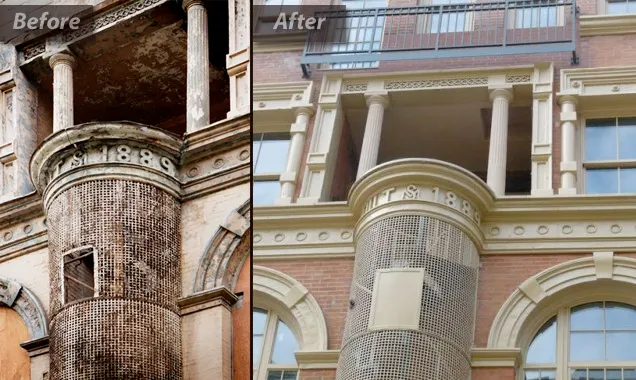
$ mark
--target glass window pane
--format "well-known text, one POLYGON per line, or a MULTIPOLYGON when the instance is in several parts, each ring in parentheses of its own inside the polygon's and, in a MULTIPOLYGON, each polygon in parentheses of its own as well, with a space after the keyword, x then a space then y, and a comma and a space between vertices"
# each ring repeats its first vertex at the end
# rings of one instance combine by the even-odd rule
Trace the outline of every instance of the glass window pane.
POLYGON ((297 371, 284 371, 283 378, 283 380, 296 380, 297 378, 297 371))
POLYGON ((632 306, 613 302, 606 302, 605 307, 606 329, 611 330, 636 330, 636 308, 632 306))
POLYGON ((278 323, 276 333, 271 361, 272 364, 296 364, 294 353, 298 350, 298 345, 295 337, 287 325, 279 320, 278 323))
POLYGON ((526 362, 530 364, 551 364, 556 362, 556 333, 557 327, 556 318, 553 318, 545 324, 539 331, 530 345, 528 350, 526 362))
POLYGON ((570 330, 603 330, 604 328, 603 304, 599 302, 597 303, 591 303, 575 307, 571 309, 570 320, 570 330))
POLYGON ((570 360, 575 362, 590 361, 600 361, 604 360, 604 338, 602 332, 572 332, 570 336, 570 360))
POLYGON ((623 380, 636 380, 636 369, 624 369, 623 372, 623 380))
POLYGON ((589 369, 588 372, 588 380, 605 380, 604 377, 604 369, 589 369))
POLYGON ((263 347, 263 336, 255 335, 254 334, 252 338, 253 358, 253 365, 256 366, 259 364, 260 359, 263 347))
POLYGON ((608 369, 606 372, 606 380, 622 380, 622 376, 621 372, 623 372, 619 369, 608 369))
POLYGON ((586 169, 586 194, 618 194, 618 169, 586 169))
POLYGON ((575 370, 571 370, 571 380, 587 380, 587 370, 585 369, 573 369, 575 370))
POLYGON ((273 205, 275 201, 280 195, 281 186, 279 181, 253 181, 253 204, 256 206, 269 205, 273 205))
POLYGON ((556 371, 550 371, 542 370, 540 380, 556 380, 556 371))
POLYGON ((608 119, 613 122, 609 126, 605 119, 602 120, 593 120, 587 121, 585 132, 585 161, 606 160, 613 160, 617 158, 617 129, 615 126, 615 119, 608 119))
POLYGON ((619 158, 622 159, 631 159, 636 158, 636 118, 618 118, 618 126, 619 158))
POLYGON ((632 1, 628 1, 627 4, 627 13, 636 13, 636 2, 632 1))
POLYGON ((539 380, 540 378, 540 371, 526 371, 525 374, 525 380, 539 380))
POLYGON ((620 184, 620 193, 636 193, 636 168, 619 168, 620 184))
POLYGON ((267 317, 267 311, 266 311, 259 309, 254 309, 253 314, 252 320, 253 328, 253 334, 257 335, 261 335, 264 334, 265 330, 265 326, 267 317))
POLYGON ((258 158, 255 169, 255 173, 281 173, 284 171, 289 147, 289 136, 278 134, 267 134, 262 141, 258 158))
POLYGON ((626 13, 626 3, 627 2, 624 1, 620 2, 609 2, 608 5, 608 14, 622 14, 626 13))
POLYGON ((254 168, 256 164, 258 157, 260 149, 260 144, 262 136, 262 134, 254 134, 253 136, 252 149, 252 155, 251 153, 252 161, 252 168, 254 168))
POLYGON ((606 346, 607 360, 618 361, 625 361, 636 360, 636 332, 614 332, 608 331, 606 334, 606 346))
POLYGON ((269 371, 268 373, 267 380, 282 380, 283 371, 269 371))

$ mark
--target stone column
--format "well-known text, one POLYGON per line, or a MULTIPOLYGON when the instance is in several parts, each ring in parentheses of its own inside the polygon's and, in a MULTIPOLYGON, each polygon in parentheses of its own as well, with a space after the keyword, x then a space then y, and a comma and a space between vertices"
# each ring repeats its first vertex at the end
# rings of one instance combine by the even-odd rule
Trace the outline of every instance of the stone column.
POLYGON ((201 0, 183 0, 183 6, 187 13, 188 24, 187 55, 187 132, 192 132, 207 126, 210 122, 209 57, 208 34, 208 19, 207 12, 201 0))
POLYGON ((75 61, 74 57, 66 53, 57 53, 50 57, 49 64, 53 71, 54 80, 53 87, 53 132, 54 132, 74 126, 73 109, 73 69, 75 66, 75 61))
POLYGON ((280 180, 282 184, 280 203, 286 204, 291 203, 295 190, 301 161, 301 157, 305 144, 305 135, 309 120, 313 112, 312 107, 300 107, 294 109, 296 119, 290 130, 291 134, 291 138, 289 152, 285 171, 281 176, 280 180))
POLYGON ((377 161, 385 108, 389 105, 388 95, 386 92, 380 93, 366 94, 366 98, 368 107, 368 111, 358 169, 356 179, 360 178, 368 171, 377 165, 377 161))
POLYGON ((513 96, 511 87, 509 88, 499 88, 491 90, 490 97, 493 103, 493 107, 490 134, 490 142, 487 173, 487 183, 497 196, 501 196, 505 194, 506 169, 507 151, 508 124, 509 104, 513 96))
POLYGON ((561 111, 560 117, 561 125, 561 145, 560 182, 559 195, 573 195, 577 193, 576 189, 577 177, 577 165, 575 157, 575 124, 577 120, 576 108, 577 100, 576 96, 568 95, 560 97, 561 111))

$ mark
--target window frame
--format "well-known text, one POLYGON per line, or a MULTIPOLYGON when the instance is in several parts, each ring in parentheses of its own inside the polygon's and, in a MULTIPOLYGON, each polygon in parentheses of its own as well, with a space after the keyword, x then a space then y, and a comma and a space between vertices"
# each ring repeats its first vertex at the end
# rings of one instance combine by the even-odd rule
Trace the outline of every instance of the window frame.
MULTIPOLYGON (((379 61, 365 61, 363 62, 352 62, 330 63, 319 64, 318 69, 322 71, 354 70, 362 70, 375 69, 379 68, 379 61)), ((346 10, 368 9, 383 8, 381 7, 366 7, 365 3, 375 1, 373 0, 337 0, 336 5, 344 6, 346 10), (347 8, 347 3, 358 3, 363 2, 363 6, 359 8, 347 8)), ((384 32, 386 25, 386 18, 382 28, 381 38, 379 42, 381 47, 384 40, 384 32)), ((388 7, 388 0, 384 0, 384 8, 388 7)), ((373 40, 371 44, 376 43, 373 40)))
MULTIPOLYGON (((516 20, 517 22, 517 15, 525 8, 520 8, 509 11, 508 18, 508 22, 507 29, 516 29, 523 30, 532 29, 547 28, 564 27, 565 25, 566 14, 565 13, 565 7, 562 5, 555 4, 556 12, 556 24, 549 26, 540 26, 532 24, 531 26, 527 27, 517 27, 516 20)), ((525 9, 540 9, 543 7, 530 7, 525 9)), ((548 9, 551 7, 544 7, 548 9)))
POLYGON ((278 322, 280 321, 286 325, 292 333, 300 346, 300 342, 295 332, 290 324, 285 321, 280 315, 273 310, 261 307, 254 306, 253 313, 258 310, 266 313, 265 329, 261 346, 258 366, 254 367, 254 363, 252 363, 253 380, 267 380, 269 371, 296 371, 296 380, 299 377, 300 369, 297 362, 295 365, 284 364, 270 364, 274 348, 274 340, 277 332, 278 322))
MULTIPOLYGON (((438 35, 437 31, 431 31, 433 15, 418 15, 415 24, 415 34, 423 34, 438 35)), ((441 30, 440 34, 461 33, 466 33, 473 32, 475 27, 474 22, 474 11, 467 11, 462 13, 465 15, 464 28, 463 30, 457 30, 445 32, 441 30)), ((434 0, 418 0, 418 6, 432 6, 455 5, 449 1, 443 4, 434 4, 434 0)), ((476 0, 466 0, 461 3, 455 3, 458 4, 471 4, 476 2, 476 0)))
MULTIPOLYGON (((257 156, 252 155, 252 182, 271 182, 278 181, 280 186, 282 187, 282 183, 280 181, 281 176, 285 173, 285 169, 289 160, 289 150, 291 147, 291 124, 287 125, 281 123, 265 128, 254 128, 252 136, 252 148, 255 141, 253 136, 271 134, 289 134, 289 139, 288 150, 286 156, 283 170, 280 173, 276 172, 272 172, 256 173, 255 169, 260 153, 260 147, 257 156)), ((275 205, 274 204, 260 205, 255 205, 255 207, 275 205)), ((276 199, 280 199, 280 190, 276 199)), ((261 137, 260 142, 263 141, 261 137)))
POLYGON ((88 299, 99 297, 98 265, 98 253, 94 246, 90 245, 86 245, 72 249, 63 253, 60 259, 60 283, 61 289, 60 293, 61 297, 61 304, 66 305, 88 299), (65 268, 65 257, 72 254, 79 253, 80 255, 83 253, 88 253, 89 250, 93 257, 93 287, 94 291, 93 296, 71 301, 66 301, 65 268))
MULTIPOLYGON (((609 13, 609 3, 612 1, 606 0, 598 0, 597 3, 597 11, 598 15, 617 16, 632 15, 636 16, 636 12, 630 13, 627 12, 623 13, 609 13)), ((626 0, 623 2, 628 3, 628 1, 626 0)))
POLYGON ((585 132, 588 120, 599 119, 607 119, 612 118, 616 120, 616 124, 618 124, 618 119, 623 118, 636 118, 633 110, 631 111, 614 113, 610 115, 602 113, 586 115, 580 119, 579 128, 575 127, 579 133, 575 133, 575 146, 577 146, 575 159, 577 160, 577 193, 592 196, 608 196, 617 195, 636 194, 634 193, 624 193, 620 192, 620 175, 617 184, 619 192, 614 193, 588 194, 586 190, 586 169, 600 169, 605 168, 609 169, 626 168, 632 168, 636 169, 636 158, 630 159, 601 160, 591 161, 585 161, 585 151, 586 147, 585 140, 585 132))
POLYGON ((570 367, 584 367, 592 369, 597 368, 618 368, 629 367, 636 368, 636 360, 632 361, 608 361, 570 362, 570 318, 571 310, 577 307, 595 303, 602 303, 605 309, 605 303, 619 303, 636 308, 635 302, 628 302, 621 297, 621 299, 609 298, 600 299, 596 298, 583 300, 560 307, 545 320, 538 327, 534 329, 522 346, 522 361, 517 372, 517 380, 525 380, 525 372, 528 370, 554 370, 556 374, 556 380, 568 380, 571 378, 569 373, 570 367), (526 359, 528 352, 530 346, 540 329, 555 316, 556 325, 556 360, 553 365, 541 364, 526 364, 526 359))

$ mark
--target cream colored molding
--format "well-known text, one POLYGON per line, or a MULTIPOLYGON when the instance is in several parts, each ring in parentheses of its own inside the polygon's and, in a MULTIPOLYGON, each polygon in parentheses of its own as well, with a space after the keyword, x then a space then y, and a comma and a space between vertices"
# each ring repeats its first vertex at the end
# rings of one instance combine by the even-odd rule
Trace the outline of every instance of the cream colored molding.
POLYGON ((339 350, 326 350, 324 351, 299 351, 295 353, 296 360, 299 368, 302 369, 336 369, 340 352, 339 350))
POLYGON ((543 299, 547 301, 538 304, 520 289, 515 290, 501 307, 494 320, 490 331, 487 348, 496 349, 512 349, 524 346, 540 326, 562 305, 575 305, 582 300, 596 298, 601 299, 609 294, 615 294, 611 297, 629 297, 634 291, 628 289, 627 285, 636 286, 636 259, 614 255, 612 268, 614 274, 612 280, 608 282, 599 281, 597 274, 597 259, 591 255, 584 258, 567 261, 547 269, 532 277, 526 281, 535 281, 543 289, 544 295, 543 299), (603 288, 612 287, 623 290, 618 292, 614 289, 609 291, 603 288))
POLYGON ((572 69, 561 69, 561 91, 557 95, 561 97, 569 95, 575 96, 578 103, 577 112, 584 114, 588 112, 608 112, 613 116, 616 110, 632 109, 636 96, 636 66, 621 66, 617 67, 607 67, 572 69))
POLYGON ((260 42, 254 41, 253 46, 253 53, 256 54, 261 53, 284 52, 291 52, 300 51, 304 50, 305 45, 305 41, 273 42, 260 42))
POLYGON ((289 326, 295 334, 299 342, 299 351, 326 351, 328 346, 327 326, 322 312, 319 305, 315 299, 303 285, 288 275, 272 269, 254 265, 252 274, 253 282, 253 299, 254 307, 262 308, 276 312, 289 326))
POLYGON ((627 34, 631 34, 636 33, 636 14, 610 15, 605 14, 601 15, 584 15, 580 16, 580 23, 579 28, 581 37, 606 35, 627 34))
POLYGON ((291 124, 295 122, 296 116, 293 110, 302 107, 314 109, 311 101, 311 97, 313 90, 313 82, 309 81, 296 82, 265 84, 254 84, 253 97, 253 110, 254 114, 253 125, 255 132, 290 132, 291 124))
POLYGON ((553 89, 554 69, 552 63, 537 63, 534 69, 533 78, 532 127, 531 168, 531 194, 535 196, 549 196, 553 195, 552 176, 552 154, 553 148, 552 144, 553 116, 553 89))
POLYGON ((595 264, 596 274, 597 279, 611 279, 613 275, 613 252, 594 252, 593 255, 595 264))
POLYGON ((517 288, 527 297, 533 301, 537 305, 545 296, 545 292, 543 288, 533 276, 527 280, 517 288))
POLYGON ((599 251, 627 252, 636 250, 636 241, 632 238, 636 227, 636 206, 633 195, 584 195, 551 197, 518 196, 494 199, 483 182, 465 170, 447 163, 431 160, 401 160, 380 165, 365 175, 351 192, 350 203, 345 202, 320 204, 259 207, 254 211, 254 249, 256 258, 265 259, 287 257, 352 257, 354 238, 345 233, 353 231, 359 219, 359 229, 366 223, 367 215, 380 212, 399 212, 400 208, 416 194, 422 210, 447 220, 469 231, 481 254, 576 253, 599 251), (446 204, 447 197, 456 199, 455 208, 446 204), (465 212, 471 210, 478 211, 480 216, 470 211, 471 219, 465 212), (447 195, 450 190, 455 196, 447 195))
POLYGON ((521 362, 521 350, 516 348, 510 349, 475 348, 471 349, 471 367, 511 367, 516 368, 521 362))

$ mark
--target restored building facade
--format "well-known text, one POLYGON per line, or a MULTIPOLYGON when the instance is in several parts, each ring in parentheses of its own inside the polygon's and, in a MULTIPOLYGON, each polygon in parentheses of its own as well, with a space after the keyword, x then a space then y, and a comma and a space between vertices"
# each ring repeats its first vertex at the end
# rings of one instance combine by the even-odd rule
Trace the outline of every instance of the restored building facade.
POLYGON ((636 55, 631 42, 636 35, 636 10, 632 1, 594 0, 535 0, 491 2, 402 0, 268 1, 254 11, 253 67, 254 165, 254 364, 255 379, 424 380, 636 380, 636 213, 636 135, 636 55), (319 15, 326 18, 324 30, 272 33, 272 14, 288 5, 310 14, 310 3, 333 7, 319 15))
MULTIPOLYGON (((0 47, 0 171, 0 379, 249 379, 249 360, 251 244, 250 147, 249 2, 241 0, 215 1, 116 0, 75 3, 80 23, 77 29, 22 33, 0 47)), ((24 10, 35 13, 67 6, 70 2, 48 2, 24 10)), ((7 15, 10 6, 0 3, 0 11, 7 15)))

